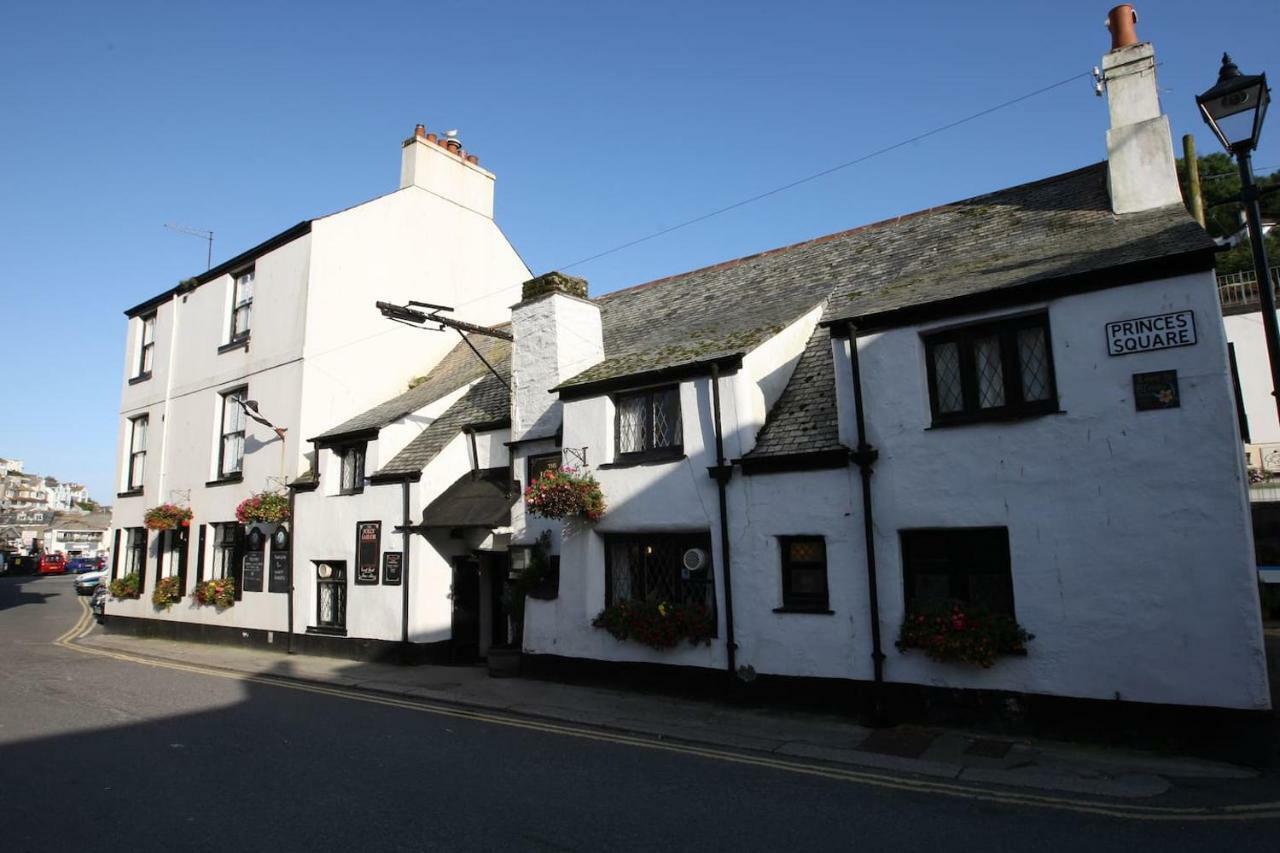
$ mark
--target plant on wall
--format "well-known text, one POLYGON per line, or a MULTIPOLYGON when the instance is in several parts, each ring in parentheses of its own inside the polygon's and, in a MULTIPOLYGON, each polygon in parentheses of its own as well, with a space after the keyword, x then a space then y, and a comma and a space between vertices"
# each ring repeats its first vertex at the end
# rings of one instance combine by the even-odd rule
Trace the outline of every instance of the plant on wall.
POLYGON ((986 668, 991 667, 999 655, 1025 654, 1025 643, 1035 638, 1009 616, 959 602, 939 602, 915 607, 906 614, 896 645, 899 650, 921 649, 932 661, 970 663, 986 668))
POLYGON ((660 650, 673 648, 684 638, 692 644, 709 643, 716 631, 716 620, 711 611, 702 604, 678 604, 650 601, 623 601, 605 608, 592 621, 592 626, 603 629, 619 640, 632 640, 660 650))
POLYGON ((177 575, 163 578, 158 581, 152 595, 152 601, 154 606, 161 609, 166 609, 181 600, 182 594, 180 579, 177 575))
POLYGON ((243 500, 236 508, 236 518, 242 524, 264 523, 269 524, 279 524, 289 520, 289 505, 288 498, 282 494, 271 492, 261 492, 243 500))
POLYGON ((192 509, 185 507, 181 507, 171 503, 166 503, 147 510, 144 515, 144 525, 151 530, 171 530, 181 527, 188 527, 193 517, 192 509))
POLYGON ((112 597, 119 599, 136 599, 140 597, 140 576, 136 573, 131 573, 113 580, 108 584, 108 590, 112 597))
POLYGON ((546 471, 529 485, 524 494, 526 508, 530 513, 546 518, 563 520, 578 516, 594 522, 602 517, 605 511, 605 501, 599 484, 590 472, 581 472, 575 467, 563 466, 557 469, 546 471))
POLYGON ((231 578, 220 578, 205 581, 197 585, 195 589, 195 597, 198 604, 215 606, 219 611, 232 606, 235 601, 235 581, 231 578))

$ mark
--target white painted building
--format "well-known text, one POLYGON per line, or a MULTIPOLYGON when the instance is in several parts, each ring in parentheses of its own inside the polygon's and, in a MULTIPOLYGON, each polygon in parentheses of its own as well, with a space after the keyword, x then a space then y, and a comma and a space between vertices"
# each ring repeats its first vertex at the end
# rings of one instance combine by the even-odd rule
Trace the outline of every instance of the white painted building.
MULTIPOLYGON (((182 603, 160 613, 144 601, 109 604, 108 623, 149 630, 185 626, 255 640, 329 649, 471 660, 514 638, 531 666, 677 669, 704 678, 823 679, 827 683, 994 691, 1078 699, 1249 709, 1266 708, 1268 693, 1246 492, 1227 350, 1212 271, 1214 244, 1182 209, 1150 45, 1136 43, 1105 56, 1111 118, 1106 163, 589 299, 584 282, 554 273, 531 279, 493 229, 505 290, 490 304, 468 303, 466 341, 402 331, 367 311, 370 299, 466 304, 430 275, 383 275, 353 299, 352 274, 397 254, 391 217, 357 215, 349 231, 320 219, 132 312, 130 365, 152 375, 126 387, 116 528, 136 527, 143 508, 189 489, 202 542, 194 548, 200 576, 248 575, 235 526, 210 528, 284 465, 295 497, 287 596, 252 591, 223 613, 182 603), (894 645, 907 614, 946 600, 1012 617, 1035 637, 990 667, 937 661, 894 645), (657 650, 592 626, 606 608, 637 600, 707 607, 716 627, 708 642, 657 650), (563 524, 530 515, 520 494, 538 473, 561 463, 591 470, 608 504, 601 520, 563 524), (220 395, 246 378, 263 414, 288 430, 282 457, 268 430, 247 425, 242 476, 218 478, 219 423, 220 395), (551 532, 556 583, 525 605, 522 636, 509 635, 508 577, 543 533, 551 532), (251 357, 224 337, 234 324, 235 274, 254 264, 253 358, 218 373, 220 357, 251 357), (293 348, 257 343, 269 289, 291 287, 303 302, 282 327, 293 348), (409 352, 423 381, 402 392, 409 352), (182 374, 182 351, 204 371, 182 374), (352 238, 322 250, 321 235, 352 238), (201 327, 186 316, 224 318, 201 327)), ((490 243, 452 241, 454 268, 495 261, 490 243)), ((448 164, 425 140, 411 140, 404 174, 448 164)), ((159 574, 153 538, 116 561, 159 574)), ((486 222, 475 202, 465 222, 486 222)))

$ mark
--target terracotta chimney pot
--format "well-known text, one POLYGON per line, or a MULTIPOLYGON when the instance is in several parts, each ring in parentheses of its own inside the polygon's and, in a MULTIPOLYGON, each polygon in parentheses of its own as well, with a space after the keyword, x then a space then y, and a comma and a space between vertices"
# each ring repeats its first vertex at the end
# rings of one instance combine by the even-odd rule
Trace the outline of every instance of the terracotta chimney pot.
POLYGON ((414 136, 420 138, 425 137, 425 130, 424 125, 418 123, 415 127, 414 136))
POLYGON ((456 154, 460 152, 462 147, 460 142, 456 139, 450 138, 445 140, 445 145, 451 152, 456 154))
POLYGON ((1135 25, 1138 19, 1136 11, 1131 4, 1122 4, 1110 9, 1106 25, 1112 35, 1112 44, 1111 48, 1113 51, 1139 43, 1135 25))
POLYGON ((425 136, 425 140, 429 143, 435 143, 437 140, 437 135, 434 133, 427 133, 425 136))
POLYGON ((466 161, 474 165, 478 165, 479 161, 477 156, 473 154, 467 154, 466 157, 466 161))

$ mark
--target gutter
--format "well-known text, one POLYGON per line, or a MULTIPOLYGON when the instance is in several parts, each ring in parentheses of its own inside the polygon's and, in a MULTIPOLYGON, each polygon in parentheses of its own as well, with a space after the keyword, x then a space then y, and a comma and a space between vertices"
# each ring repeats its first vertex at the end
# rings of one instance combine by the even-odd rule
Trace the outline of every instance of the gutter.
POLYGON ((884 719, 883 696, 883 666, 885 657, 882 648, 874 538, 873 505, 871 487, 873 468, 879 452, 867 442, 856 329, 848 327, 857 441, 856 449, 849 454, 851 460, 858 466, 861 476, 861 489, 863 509, 863 532, 865 547, 869 613, 871 628, 874 682, 873 691, 873 721, 879 723, 884 719))
POLYGON ((727 515, 727 485, 733 474, 733 466, 727 462, 724 454, 719 385, 720 375, 719 364, 713 362, 711 366, 711 378, 716 450, 716 465, 708 469, 710 476, 717 482, 724 585, 726 648, 726 662, 728 674, 731 680, 737 672, 736 659, 736 645, 734 629, 729 526, 727 515))

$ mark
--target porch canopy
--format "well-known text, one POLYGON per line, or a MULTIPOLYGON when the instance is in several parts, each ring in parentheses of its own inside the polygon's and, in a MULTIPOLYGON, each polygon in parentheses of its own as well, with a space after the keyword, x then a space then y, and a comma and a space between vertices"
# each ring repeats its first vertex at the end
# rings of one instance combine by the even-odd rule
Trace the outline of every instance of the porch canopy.
POLYGON ((495 468, 475 471, 463 475, 425 508, 420 530, 435 528, 504 528, 510 526, 510 510, 521 494, 520 483, 512 480, 510 468, 495 468))

